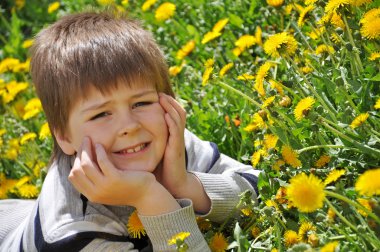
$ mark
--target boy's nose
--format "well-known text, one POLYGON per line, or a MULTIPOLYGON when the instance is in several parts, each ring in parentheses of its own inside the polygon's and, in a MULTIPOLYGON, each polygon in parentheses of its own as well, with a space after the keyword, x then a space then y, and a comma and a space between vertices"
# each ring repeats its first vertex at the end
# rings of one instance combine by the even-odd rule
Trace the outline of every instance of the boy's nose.
POLYGON ((124 118, 120 118, 120 126, 119 135, 121 136, 126 135, 135 131, 141 128, 141 125, 139 121, 133 114, 129 113, 122 117, 124 118))

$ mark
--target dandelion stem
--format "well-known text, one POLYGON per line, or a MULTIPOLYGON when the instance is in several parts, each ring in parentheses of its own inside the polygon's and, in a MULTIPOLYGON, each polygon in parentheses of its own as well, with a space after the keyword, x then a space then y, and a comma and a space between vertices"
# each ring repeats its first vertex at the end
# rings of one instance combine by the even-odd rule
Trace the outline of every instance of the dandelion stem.
MULTIPOLYGON (((314 150, 312 149, 327 148, 347 148, 346 146, 342 145, 314 145, 316 146, 311 146, 303 148, 304 149, 297 150, 298 154, 300 154, 305 151, 314 150)), ((356 150, 358 149, 353 149, 356 150)))
POLYGON ((326 195, 336 198, 345 202, 353 206, 362 210, 367 213, 369 217, 370 217, 379 224, 380 224, 380 218, 363 206, 356 202, 351 200, 348 198, 340 194, 336 193, 326 190, 325 191, 326 195))
POLYGON ((342 221, 349 227, 354 231, 357 232, 357 228, 352 224, 342 215, 340 213, 326 197, 325 200, 326 202, 329 206, 342 221))
POLYGON ((358 67, 360 71, 359 74, 363 71, 363 68, 362 63, 360 59, 359 53, 357 52, 357 48, 356 46, 353 38, 351 32, 349 25, 347 21, 346 15, 343 15, 343 19, 345 26, 347 29, 348 38, 350 43, 353 47, 354 58, 356 61, 358 67))
POLYGON ((31 176, 32 175, 33 175, 32 171, 24 164, 16 159, 16 161, 15 159, 16 163, 20 165, 27 174, 31 176))
POLYGON ((314 51, 313 49, 308 42, 306 38, 299 28, 298 25, 297 25, 292 21, 291 23, 293 27, 297 30, 298 33, 304 41, 307 46, 308 47, 310 51, 314 51))

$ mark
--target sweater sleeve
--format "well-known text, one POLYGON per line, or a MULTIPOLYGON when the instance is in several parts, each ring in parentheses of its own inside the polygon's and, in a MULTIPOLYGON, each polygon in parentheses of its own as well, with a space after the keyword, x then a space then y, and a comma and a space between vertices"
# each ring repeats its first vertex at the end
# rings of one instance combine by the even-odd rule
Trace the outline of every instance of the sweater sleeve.
POLYGON ((187 199, 177 200, 182 208, 173 212, 156 216, 146 216, 138 215, 152 243, 154 251, 176 251, 175 245, 168 245, 168 240, 172 238, 175 235, 181 232, 189 232, 190 236, 185 239, 185 241, 189 247, 188 252, 204 251, 206 252, 210 250, 204 238, 197 225, 196 220, 191 201, 187 199))
POLYGON ((211 210, 203 216, 213 221, 222 222, 225 218, 226 214, 230 213, 235 207, 240 199, 238 195, 247 190, 252 191, 252 199, 257 202, 258 193, 257 186, 258 176, 260 171, 252 169, 252 166, 243 164, 219 152, 216 144, 207 141, 203 141, 190 132, 186 130, 185 134, 187 161, 187 170, 195 175, 199 179, 211 201, 211 210))

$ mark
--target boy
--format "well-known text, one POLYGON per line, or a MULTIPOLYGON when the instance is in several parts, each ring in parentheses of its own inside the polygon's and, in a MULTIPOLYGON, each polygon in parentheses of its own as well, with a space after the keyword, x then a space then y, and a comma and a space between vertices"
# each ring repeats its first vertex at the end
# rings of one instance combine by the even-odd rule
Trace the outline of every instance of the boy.
POLYGON ((210 251, 196 223, 194 211, 214 221, 222 221, 237 203, 239 194, 247 189, 253 191, 255 201, 257 193, 256 185, 258 172, 218 152, 215 144, 202 141, 185 129, 186 114, 184 110, 175 100, 169 81, 167 66, 163 56, 152 36, 134 21, 104 13, 82 13, 67 16, 40 32, 36 37, 32 51, 31 74, 53 135, 54 147, 51 164, 40 195, 33 210, 17 228, 6 236, 1 246, 1 251, 79 251, 136 251, 136 249, 160 251, 172 251, 176 248, 167 244, 168 239, 180 232, 190 232, 190 236, 185 240, 189 247, 189 251, 210 251), (152 244, 147 244, 145 239, 133 239, 130 234, 133 228, 128 225, 128 220, 135 208, 152 244))

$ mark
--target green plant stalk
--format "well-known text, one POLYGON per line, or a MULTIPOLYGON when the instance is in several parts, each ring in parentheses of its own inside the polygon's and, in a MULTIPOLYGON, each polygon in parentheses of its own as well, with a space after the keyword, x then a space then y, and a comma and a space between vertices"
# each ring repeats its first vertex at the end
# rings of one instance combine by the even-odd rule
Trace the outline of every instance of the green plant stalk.
POLYGON ((33 174, 31 170, 21 162, 20 161, 16 159, 15 162, 21 166, 21 169, 22 167, 24 171, 30 176, 34 175, 33 174))
POLYGON ((356 227, 352 224, 342 215, 340 213, 327 198, 325 198, 325 202, 328 204, 329 208, 333 210, 336 215, 349 227, 354 231, 357 233, 358 233, 358 231, 356 227))
POLYGON ((346 137, 353 137, 360 138, 360 136, 356 134, 356 132, 344 130, 342 127, 335 123, 327 119, 320 116, 319 115, 319 119, 326 122, 327 123, 331 126, 332 126, 338 129, 342 132, 348 136, 346 137))
POLYGON ((297 70, 295 71, 299 72, 304 80, 304 82, 312 93, 313 93, 321 104, 327 111, 330 117, 336 122, 337 120, 334 114, 328 106, 324 101, 322 97, 318 94, 312 85, 308 80, 301 70, 298 67, 294 61, 289 57, 286 58, 289 59, 292 64, 292 66, 297 70))
POLYGON ((313 49, 308 42, 306 38, 302 32, 299 28, 298 25, 293 22, 295 21, 291 21, 291 25, 296 29, 298 33, 304 41, 310 51, 314 51, 313 49))
POLYGON ((314 145, 316 146, 311 146, 303 148, 304 149, 297 150, 297 153, 300 154, 305 151, 314 150, 312 149, 327 148, 345 148, 345 146, 343 145, 314 145))
POLYGON ((380 218, 363 206, 356 202, 351 200, 348 198, 340 194, 325 190, 326 195, 330 196, 343 201, 363 211, 368 214, 369 218, 370 217, 379 224, 380 224, 380 218))
POLYGON ((323 122, 323 119, 321 123, 332 132, 348 141, 354 145, 364 149, 368 151, 369 153, 367 154, 370 154, 376 158, 379 158, 380 156, 380 151, 369 147, 359 143, 346 135, 337 130, 329 125, 324 121, 323 122))
MULTIPOLYGON (((355 44, 354 39, 353 39, 351 31, 347 21, 346 15, 342 15, 344 23, 347 29, 347 32, 350 44, 352 45, 354 49, 357 48, 355 44)), ((363 66, 359 55, 357 51, 355 49, 354 52, 354 58, 361 73, 363 70, 363 66)))

